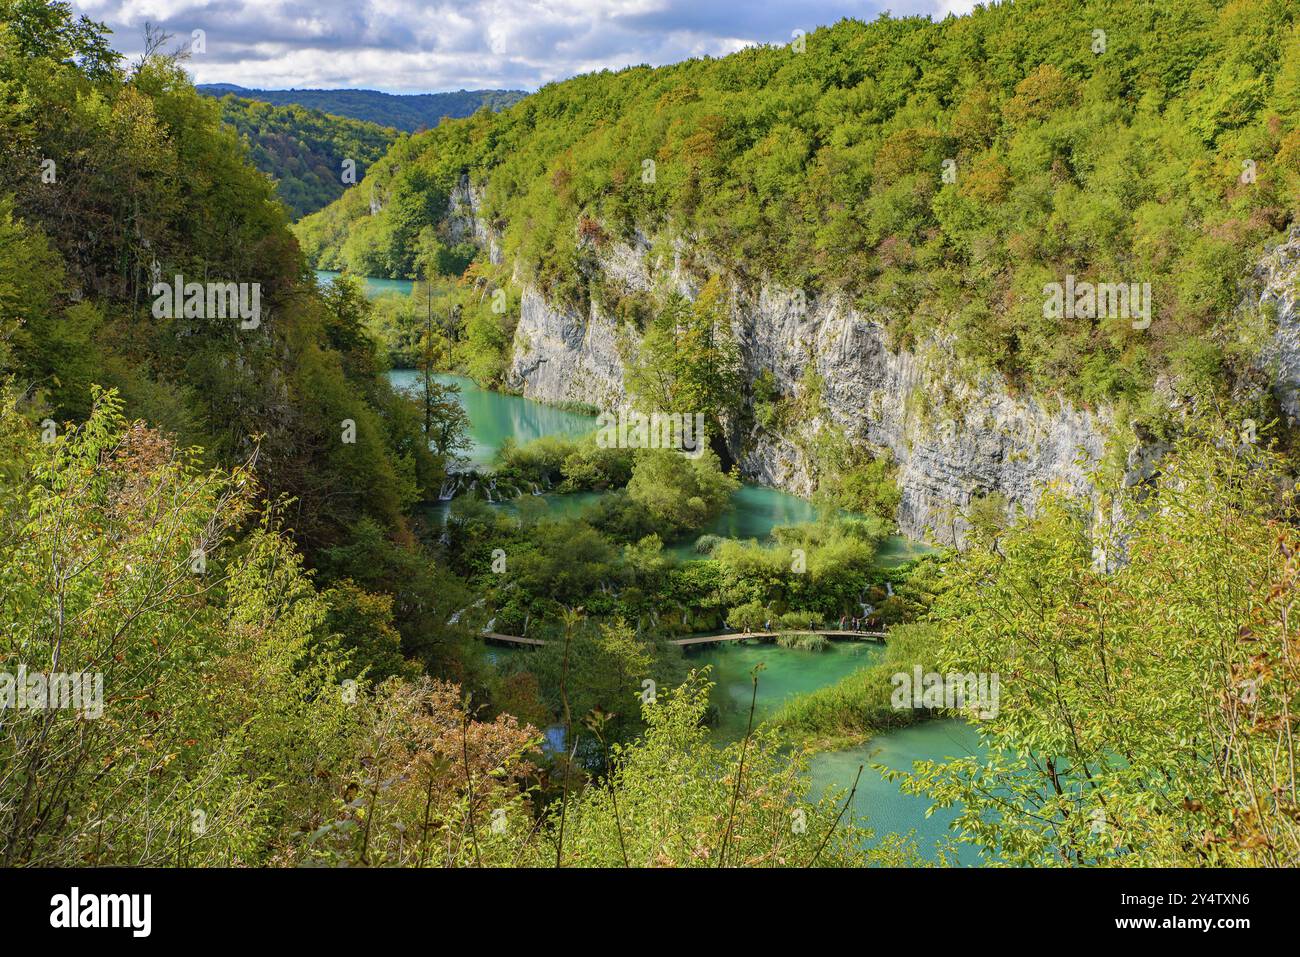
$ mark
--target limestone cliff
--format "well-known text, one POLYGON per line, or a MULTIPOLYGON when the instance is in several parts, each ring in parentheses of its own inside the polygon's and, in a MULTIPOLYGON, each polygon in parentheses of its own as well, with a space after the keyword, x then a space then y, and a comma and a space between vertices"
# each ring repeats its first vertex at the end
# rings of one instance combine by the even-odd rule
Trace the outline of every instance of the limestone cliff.
MULTIPOLYGON (((769 369, 783 395, 796 396, 809 361, 823 380, 822 415, 801 424, 793 434, 775 434, 758 429, 730 437, 732 451, 747 477, 803 496, 813 492, 815 470, 806 453, 807 441, 827 420, 842 428, 848 440, 889 452, 897 465, 902 499, 896 519, 903 534, 948 541, 965 528, 956 513, 974 497, 998 491, 1013 503, 1031 506, 1046 483, 1060 481, 1074 491, 1087 492, 1086 469, 1103 451, 1106 420, 1063 404, 1052 406, 1013 397, 995 376, 972 382, 953 373, 953 359, 941 344, 934 344, 922 355, 889 349, 883 328, 835 298, 809 300, 766 285, 755 296, 735 287, 733 324, 747 376, 769 369)), ((545 401, 575 400, 608 407, 625 400, 621 344, 630 336, 595 304, 584 314, 552 305, 536 289, 526 288, 507 383, 525 395, 545 401)), ((651 263, 649 249, 617 244, 602 257, 606 277, 631 290, 674 288, 689 296, 696 290, 677 264, 651 263)))
MULTIPOLYGON (((828 422, 841 428, 848 440, 890 455, 897 466, 901 500, 896 518, 902 534, 945 542, 960 539, 966 527, 959 514, 973 498, 999 492, 1012 506, 1032 510, 1045 487, 1053 485, 1084 496, 1092 491, 1087 477, 1117 426, 1108 410, 1083 410, 1061 400, 1042 400, 1014 393, 1000 377, 962 369, 946 343, 935 340, 914 351, 891 348, 882 325, 835 296, 810 299, 767 283, 755 291, 732 283, 733 325, 747 376, 769 370, 783 396, 798 396, 809 363, 823 381, 818 414, 780 435, 755 427, 727 437, 733 454, 747 478, 804 496, 814 491, 816 470, 806 451, 811 436, 828 422)), ((608 408, 625 401, 623 352, 635 343, 635 330, 623 328, 595 301, 583 311, 550 302, 538 289, 524 285, 506 384, 529 397, 551 402, 578 401, 608 408)), ((1300 324, 1296 278, 1300 271, 1300 231, 1265 259, 1246 300, 1276 311, 1279 330, 1268 352, 1269 374, 1283 409, 1300 418, 1300 324)), ((646 237, 638 236, 630 243, 610 242, 591 250, 606 281, 627 292, 696 294, 697 283, 681 265, 686 245, 679 239, 671 253, 658 252, 646 237)), ((481 218, 481 196, 466 183, 453 198, 453 216, 499 261, 499 244, 481 218)), ((1134 474, 1149 469, 1147 449, 1129 449, 1134 474)))

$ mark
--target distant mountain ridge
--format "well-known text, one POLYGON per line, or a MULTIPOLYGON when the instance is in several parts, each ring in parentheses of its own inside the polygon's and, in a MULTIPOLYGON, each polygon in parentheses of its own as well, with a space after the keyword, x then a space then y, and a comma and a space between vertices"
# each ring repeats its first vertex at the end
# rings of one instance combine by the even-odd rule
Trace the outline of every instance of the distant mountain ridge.
POLYGON ((461 118, 471 115, 485 105, 494 111, 506 109, 527 95, 523 90, 463 90, 452 92, 424 94, 390 94, 372 90, 354 89, 335 90, 319 89, 265 90, 245 88, 235 83, 200 84, 196 88, 203 94, 217 98, 232 94, 239 97, 279 105, 298 105, 336 115, 370 122, 409 132, 436 126, 443 117, 461 118))

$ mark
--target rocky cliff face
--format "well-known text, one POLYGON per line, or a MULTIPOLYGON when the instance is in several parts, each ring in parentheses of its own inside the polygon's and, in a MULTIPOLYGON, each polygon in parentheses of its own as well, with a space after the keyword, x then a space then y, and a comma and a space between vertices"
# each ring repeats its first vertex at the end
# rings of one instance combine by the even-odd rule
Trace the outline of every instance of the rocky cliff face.
MULTIPOLYGON (((959 540, 966 527, 959 514, 972 499, 999 492, 1012 504, 1032 509, 1044 487, 1054 482, 1079 495, 1089 491, 1086 473, 1103 452, 1109 420, 1060 404, 1051 406, 1012 397, 1000 378, 957 375, 955 359, 943 343, 931 343, 921 354, 888 348, 883 327, 837 300, 811 301, 802 310, 796 298, 765 288, 749 308, 740 308, 736 326, 747 368, 772 370, 783 393, 794 392, 809 361, 821 378, 823 417, 841 428, 849 441, 888 451, 897 465, 901 500, 896 518, 903 534, 945 541, 959 540)), ((801 436, 753 435, 741 467, 758 479, 804 495, 810 492, 812 467, 801 452, 801 436)), ((812 432, 824 423, 813 419, 804 429, 812 432)))
MULTIPOLYGON (((957 513, 974 498, 997 491, 1013 503, 1032 508, 1044 486, 1055 481, 1078 493, 1087 493, 1086 469, 1101 455, 1108 422, 1087 412, 1013 398, 999 380, 990 376, 972 384, 952 374, 953 358, 941 344, 932 345, 924 356, 888 348, 882 327, 833 298, 809 301, 770 286, 752 297, 735 288, 733 325, 748 376, 770 370, 782 395, 797 396, 809 361, 823 380, 821 416, 803 423, 790 435, 758 431, 732 437, 732 449, 746 477, 804 496, 813 492, 815 471, 805 452, 809 438, 828 421, 842 428, 848 440, 889 452, 897 464, 902 498, 896 519, 903 534, 949 541, 960 537, 965 527, 957 513)), ((507 383, 529 397, 551 402, 571 400, 611 407, 625 400, 621 346, 630 337, 594 304, 586 315, 554 306, 534 289, 525 289, 507 383)), ((616 245, 601 255, 604 275, 627 290, 675 289, 691 297, 696 289, 676 263, 651 262, 648 244, 616 245)))
MULTIPOLYGON (((814 491, 816 471, 805 450, 812 435, 828 422, 841 428, 848 440, 890 455, 897 466, 901 500, 896 518, 902 534, 944 542, 960 541, 967 526, 959 514, 974 499, 997 492, 1013 507, 1032 511, 1048 485, 1079 495, 1092 494, 1088 476, 1115 428, 1110 414, 1014 395, 999 376, 963 373, 946 343, 932 342, 916 352, 891 349, 882 326, 835 297, 804 301, 802 295, 767 285, 755 292, 733 287, 733 324, 748 377, 770 370, 783 396, 797 396, 810 362, 822 381, 821 414, 781 435, 757 429, 728 439, 746 477, 804 496, 814 491)), ((529 397, 551 402, 578 401, 610 408, 626 402, 623 356, 636 337, 594 303, 584 314, 549 302, 538 290, 525 286, 507 379, 508 385, 529 397)), ((1259 302, 1276 310, 1279 323, 1268 366, 1282 407, 1300 419, 1300 311, 1297 307, 1297 277, 1300 273, 1299 230, 1264 261, 1258 274, 1259 302)), ((671 256, 653 257, 649 240, 639 235, 631 244, 609 243, 596 257, 607 280, 628 291, 679 292, 693 298, 697 287, 680 263, 682 248, 671 256)), ((466 185, 454 202, 476 237, 499 260, 498 244, 478 217, 480 197, 466 185)), ((1134 448, 1129 457, 1134 482, 1150 469, 1151 449, 1134 448)))
POLYGON ((624 368, 619 346, 620 333, 614 321, 594 307, 587 316, 550 303, 535 289, 526 286, 522 294, 520 321, 516 329, 510 365, 507 374, 507 385, 528 397, 550 402, 578 401, 606 408, 617 408, 626 398, 623 382, 624 368))
POLYGON ((471 241, 488 252, 490 263, 498 264, 503 260, 498 238, 489 226, 483 213, 482 189, 472 186, 468 176, 462 176, 457 186, 450 194, 447 221, 448 228, 452 242, 471 241))
POLYGON ((1277 328, 1272 340, 1260 358, 1282 412, 1292 427, 1300 422, 1300 227, 1294 227, 1285 243, 1279 244, 1265 256, 1256 272, 1259 288, 1258 305, 1270 318, 1276 316, 1277 328))

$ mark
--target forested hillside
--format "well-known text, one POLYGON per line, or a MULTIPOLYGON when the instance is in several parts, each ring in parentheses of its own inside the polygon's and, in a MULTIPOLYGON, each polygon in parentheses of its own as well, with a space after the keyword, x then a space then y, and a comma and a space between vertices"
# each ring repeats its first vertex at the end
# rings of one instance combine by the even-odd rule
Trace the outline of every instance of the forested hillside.
POLYGON ((399 135, 395 129, 293 105, 279 106, 229 95, 220 100, 222 117, 246 142, 248 155, 253 164, 276 181, 276 192, 294 220, 322 208, 342 195, 347 186, 358 181, 373 162, 380 158, 399 135))
POLYGON ((196 88, 203 94, 220 98, 230 95, 277 105, 297 105, 335 115, 348 117, 409 132, 435 127, 444 117, 459 118, 467 117, 485 107, 493 111, 504 109, 528 95, 522 90, 480 90, 422 94, 392 94, 369 90, 272 90, 250 89, 233 84, 201 84, 196 88))
MULTIPOLYGON (((604 738, 621 749, 623 806, 655 804, 679 772, 702 784, 640 837, 607 816, 604 789, 582 793, 587 773, 542 748, 540 734, 514 712, 550 721, 532 673, 498 675, 474 637, 483 626, 482 604, 423 529, 420 504, 435 500, 464 418, 454 402, 426 408, 391 390, 363 320, 369 308, 356 282, 317 288, 266 177, 251 165, 215 101, 197 93, 176 61, 160 54, 125 68, 97 23, 73 16, 68 4, 0 0, 0 574, 0 672, 96 675, 104 698, 94 710, 6 706, 0 726, 0 865, 539 865, 601 863, 688 864, 720 837, 730 862, 853 863, 896 852, 867 852, 830 797, 806 801, 799 767, 770 732, 721 751, 706 742, 707 687, 697 678, 665 693, 633 726, 646 732, 641 743, 604 738), (259 309, 212 314, 191 284, 259 290, 259 309), (807 816, 807 831, 781 829, 792 807, 807 816), (733 787, 725 771, 744 762, 744 782, 733 787), (172 310, 172 279, 184 288, 183 308, 172 310)), ((634 668, 650 648, 614 621, 595 621, 578 634, 606 657, 583 665, 568 687, 584 701, 626 708, 626 689, 608 678, 634 668)), ((455 523, 475 546, 465 563, 477 566, 485 527, 470 514, 455 523)), ((539 573, 561 559, 547 547, 539 573)))
POLYGON ((839 22, 781 47, 749 48, 732 56, 583 76, 547 86, 509 110, 448 124, 397 144, 358 189, 302 223, 298 233, 312 263, 374 275, 413 276, 425 227, 437 225, 462 172, 485 189, 485 216, 501 233, 505 269, 564 304, 599 299, 608 314, 636 316, 641 307, 607 285, 595 263, 612 244, 644 235, 671 261, 674 240, 685 242, 682 265, 703 280, 718 269, 745 283, 768 278, 811 296, 839 292, 887 328, 896 347, 954 335, 960 356, 1040 392, 1061 392, 1087 404, 1124 399, 1146 403, 1150 385, 1164 373, 1179 377, 1189 392, 1216 385, 1256 340, 1257 330, 1233 324, 1240 283, 1262 248, 1296 217, 1300 173, 1300 42, 1294 6, 1269 0, 1075 3, 1068 0, 1017 0, 937 22, 922 18, 839 22), (1096 282, 1150 284, 1150 326, 1046 313, 1043 288, 1068 276, 1096 282))
POLYGON ((808 749, 939 718, 978 725, 979 750, 885 774, 956 820, 949 838, 995 863, 1041 866, 1295 865, 1300 859, 1295 742, 1300 704, 1295 620, 1300 563, 1295 468, 1268 421, 1248 433, 1215 378, 1254 345, 1232 308, 1256 250, 1293 220, 1300 200, 1300 37, 1286 3, 1098 3, 1084 16, 1059 0, 1008 3, 958 20, 846 22, 809 34, 806 46, 575 78, 514 104, 398 139, 356 188, 291 232, 283 205, 213 98, 197 93, 177 59, 156 53, 125 64, 102 27, 60 2, 0 0, 0 673, 89 676, 103 685, 98 707, 0 702, 0 866, 805 867, 953 863, 848 812, 868 759, 840 790, 810 789, 808 749), (1206 382, 1157 464, 1135 478, 1101 473, 1086 496, 1045 488, 1037 508, 1013 513, 970 495, 965 541, 885 562, 895 491, 885 463, 851 459, 825 507, 764 536, 706 533, 747 489, 714 451, 610 442, 589 431, 502 440, 487 464, 453 461, 471 443, 450 368, 499 382, 518 306, 512 271, 561 302, 603 301, 643 335, 629 359, 638 401, 680 401, 718 429, 744 389, 775 431, 818 418, 815 369, 797 406, 742 378, 728 320, 729 282, 768 273, 814 294, 835 288, 878 311, 900 342, 947 331, 967 354, 1035 388, 1103 399, 1143 394, 1160 373, 1206 382), (776 633, 781 650, 819 656, 851 616, 889 630, 870 665, 756 720, 763 661, 743 676, 746 710, 733 737, 719 737, 725 697, 675 639, 776 633), (1041 282, 1066 270, 1150 279, 1161 303, 1150 330, 1043 319, 1041 282), (615 299, 595 255, 640 231, 701 278, 697 295, 615 299), (949 698, 898 706, 889 685, 911 669, 1001 676, 1003 691, 988 713, 949 698), (372 304, 355 277, 318 285, 316 265, 424 279, 415 295, 372 304), (446 207, 467 174, 480 187, 501 260, 446 207), (386 361, 400 356, 419 368, 418 399, 394 389, 386 361))

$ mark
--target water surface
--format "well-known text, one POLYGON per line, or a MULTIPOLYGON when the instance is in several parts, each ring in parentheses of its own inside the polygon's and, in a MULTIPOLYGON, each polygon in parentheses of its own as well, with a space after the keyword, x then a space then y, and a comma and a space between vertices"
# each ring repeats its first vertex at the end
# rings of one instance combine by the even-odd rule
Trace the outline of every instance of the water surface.
MULTIPOLYGON (((596 417, 562 409, 532 400, 484 389, 469 377, 444 373, 433 376, 440 383, 459 385, 460 401, 470 418, 472 447, 464 454, 471 464, 482 467, 490 465, 505 439, 510 438, 521 445, 546 435, 557 434, 579 436, 594 432, 596 427, 596 417)), ((422 374, 414 369, 391 370, 388 377, 395 387, 418 395, 422 386, 422 374)))
MULTIPOLYGON (((414 282, 410 280, 369 277, 362 277, 365 294, 370 298, 375 298, 381 295, 393 293, 404 295, 410 295, 414 286, 414 282)), ((325 270, 316 270, 315 275, 318 283, 324 284, 330 282, 342 273, 337 271, 325 270)))
MULTIPOLYGON (((906 794, 871 767, 880 764, 895 770, 911 771, 915 761, 946 761, 954 758, 985 754, 976 729, 964 721, 949 719, 935 719, 883 733, 855 748, 818 754, 812 757, 810 795, 818 796, 830 785, 845 791, 851 787, 859 765, 865 766, 852 803, 852 812, 877 834, 914 832, 920 853, 934 860, 939 845, 956 834, 948 828, 958 815, 957 808, 937 809, 927 818, 930 801, 926 797, 906 794)), ((957 856, 957 862, 967 865, 980 863, 976 849, 965 847, 957 856)))
MULTIPOLYGON (((897 770, 912 770, 913 761, 942 760, 984 753, 976 729, 959 720, 933 720, 883 733, 857 747, 812 755, 809 797, 820 797, 829 786, 840 790, 846 798, 860 764, 864 766, 851 808, 853 815, 877 834, 913 832, 921 854, 934 860, 940 842, 953 835, 948 826, 957 817, 957 809, 941 809, 926 817, 930 802, 927 798, 905 794, 871 766, 876 763, 897 770)), ((760 672, 754 722, 772 717, 786 701, 834 683, 854 671, 878 662, 885 649, 878 643, 834 640, 826 651, 818 652, 783 648, 773 642, 725 643, 687 652, 693 667, 711 666, 711 679, 716 683, 710 700, 718 712, 713 734, 719 745, 741 740, 747 731, 753 688, 750 672, 760 662, 767 666, 760 672)), ((965 848, 958 859, 964 864, 976 861, 974 849, 965 848)))
MULTIPOLYGON (((914 760, 940 760, 976 752, 979 746, 976 731, 960 721, 932 721, 882 734, 858 747, 815 755, 811 761, 810 796, 819 796, 829 785, 848 791, 860 764, 866 764, 851 810, 878 834, 914 831, 923 854, 933 857, 937 843, 945 838, 956 811, 937 811, 927 818, 928 800, 904 794, 868 765, 875 763, 909 771, 914 760)), ((717 683, 711 699, 719 718, 712 732, 719 744, 741 739, 746 731, 752 686, 749 672, 760 661, 767 665, 760 675, 755 721, 763 721, 792 697, 814 691, 878 660, 884 648, 871 642, 838 641, 821 653, 782 648, 774 643, 729 643, 688 651, 692 663, 713 665, 712 678, 717 683)), ((458 384, 470 421, 473 446, 466 457, 475 465, 488 467, 506 437, 523 443, 548 434, 581 435, 595 430, 595 418, 519 397, 485 390, 467 377, 440 373, 438 381, 458 384)), ((731 507, 699 533, 762 541, 769 540, 773 527, 817 520, 817 511, 810 502, 774 489, 747 483, 733 495, 731 507)), ((928 552, 926 546, 895 535, 881 544, 880 565, 893 566, 928 552)), ((542 495, 554 515, 576 515, 598 499, 602 492, 542 495)), ((420 377, 414 370, 393 370, 389 378, 400 389, 418 389, 420 377)), ((682 557, 693 557, 694 534, 672 548, 682 557)), ((513 653, 492 649, 493 658, 513 653)))

